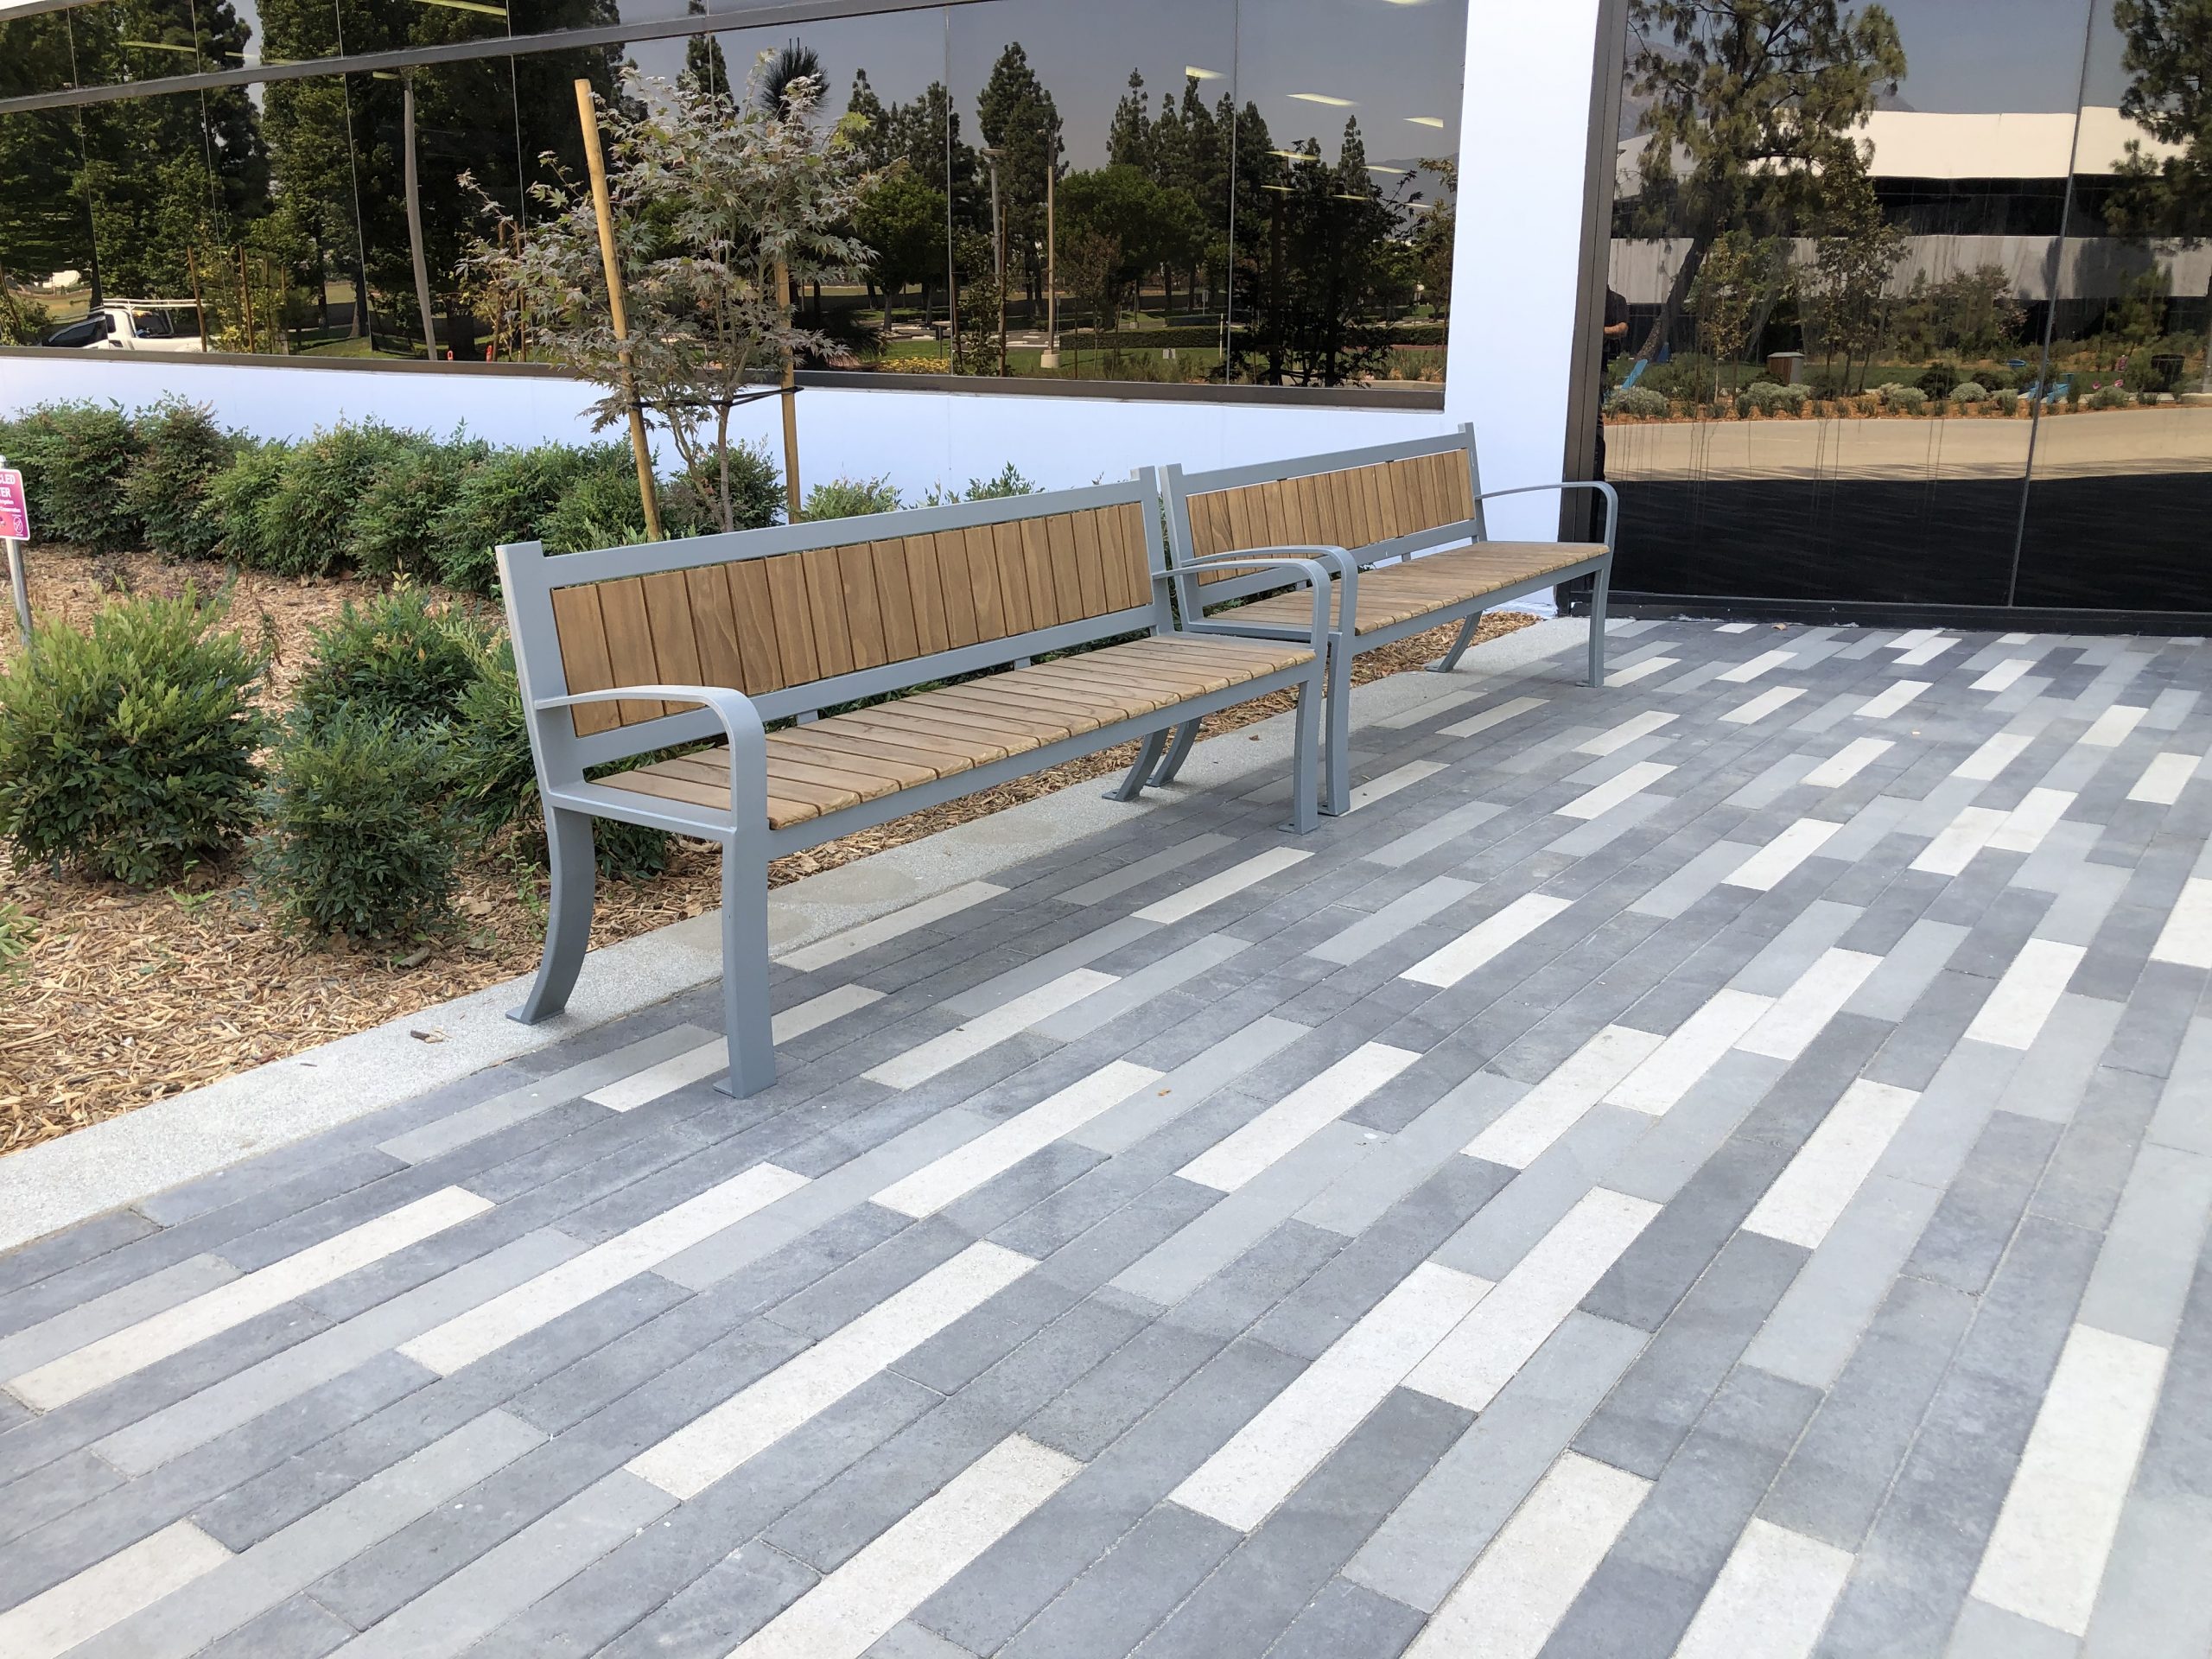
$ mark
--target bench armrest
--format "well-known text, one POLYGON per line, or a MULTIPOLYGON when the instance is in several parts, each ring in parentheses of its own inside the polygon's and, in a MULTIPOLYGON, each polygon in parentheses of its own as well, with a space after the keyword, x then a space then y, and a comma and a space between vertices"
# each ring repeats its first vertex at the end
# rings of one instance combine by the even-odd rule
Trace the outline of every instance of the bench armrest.
MULTIPOLYGON (((1315 546, 1312 547, 1272 549, 1220 554, 1185 559, 1177 567, 1181 572, 1210 568, 1284 568, 1296 571, 1307 581, 1313 594, 1313 646, 1318 655, 1325 649, 1329 632, 1332 571, 1341 559, 1345 582, 1345 602, 1349 605, 1357 569, 1342 548, 1315 546), (1294 556, 1302 553, 1321 556, 1294 556)), ((1202 609, 1199 615, 1185 620, 1185 627, 1193 631, 1203 631, 1205 620, 1202 609)))
POLYGON ((1516 486, 1484 492, 1477 499, 1481 500, 1525 493, 1575 490, 1594 490, 1604 497, 1606 505, 1604 543, 1610 553, 1615 546, 1618 512, 1618 493, 1611 483, 1602 480, 1564 480, 1555 483, 1516 486))
POLYGON ((532 701, 534 712, 550 712, 585 704, 646 700, 695 703, 707 707, 721 722, 730 747, 733 810, 741 824, 752 821, 746 814, 765 823, 766 811, 765 728, 751 699, 731 688, 694 685, 646 684, 608 689, 532 701))

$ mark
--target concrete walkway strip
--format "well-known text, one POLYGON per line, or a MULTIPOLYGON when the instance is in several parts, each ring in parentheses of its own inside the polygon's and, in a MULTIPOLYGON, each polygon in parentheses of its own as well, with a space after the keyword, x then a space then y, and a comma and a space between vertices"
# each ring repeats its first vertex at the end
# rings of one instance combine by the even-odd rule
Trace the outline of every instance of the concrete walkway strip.
POLYGON ((441 1375, 451 1375, 743 1219, 807 1185, 807 1179, 768 1163, 754 1166, 400 1345, 398 1351, 441 1375))
POLYGON ((1570 900, 1549 895, 1527 893, 1474 925, 1405 971, 1400 977, 1442 988, 1452 988, 1572 906, 1570 900))
POLYGON ((859 1659, 906 1616, 1058 1491, 1082 1467, 1071 1458, 1015 1434, 999 1443, 734 1650, 728 1659, 859 1659))
POLYGON ((1405 1659, 1536 1659, 1549 1637, 1639 1508, 1651 1484, 1641 1478, 1571 1452, 1564 1453, 1408 1649, 1405 1659))
POLYGON ((1177 1172, 1183 1179, 1226 1192, 1236 1191, 1344 1114, 1421 1058, 1416 1052, 1377 1042, 1364 1044, 1243 1125, 1177 1172))
POLYGON ((188 1521, 179 1521, 0 1615, 0 1652, 10 1659, 55 1659, 232 1560, 231 1552, 188 1521))
POLYGON ((820 971, 860 952, 899 938, 1003 894, 1007 889, 988 881, 978 880, 967 883, 827 938, 777 955, 777 961, 805 973, 820 971))
POLYGON ((1163 924, 1180 921, 1313 857, 1312 852, 1284 846, 1268 849, 1135 912, 1136 919, 1163 924))
POLYGON ((1251 1532, 1326 1459, 1492 1288, 1489 1281, 1430 1262, 1420 1264, 1231 1439, 1170 1493, 1173 1501, 1242 1531, 1251 1532))
POLYGON ((1020 1278, 1037 1264, 1030 1257, 980 1241, 631 1459, 629 1471, 678 1499, 691 1498, 806 1422, 919 1344, 1020 1278))
POLYGON ((1103 1113, 1159 1081, 1163 1072, 1139 1065, 1117 1059, 877 1193, 873 1202, 917 1219, 935 1213, 1047 1146, 1076 1132, 1103 1113))
POLYGON ((9 1390, 36 1409, 49 1410, 118 1380, 492 1208, 492 1203, 461 1187, 446 1187, 98 1340, 7 1382, 9 1390))
POLYGON ((874 1066, 863 1074, 868 1079, 898 1090, 910 1089, 1008 1039, 1026 1029, 1118 982, 1117 976, 1078 968, 874 1066))

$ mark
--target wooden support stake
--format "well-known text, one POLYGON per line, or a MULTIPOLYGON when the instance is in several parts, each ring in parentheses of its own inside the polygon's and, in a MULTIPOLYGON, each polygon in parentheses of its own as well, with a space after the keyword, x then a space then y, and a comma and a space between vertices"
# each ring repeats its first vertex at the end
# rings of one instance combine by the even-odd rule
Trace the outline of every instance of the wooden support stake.
POLYGON ((404 74, 403 79, 404 124, 404 190, 415 287, 424 337, 426 358, 436 361, 435 340, 419 195, 416 151, 416 96, 412 74, 404 74))
POLYGON ((632 366, 627 316, 615 239, 611 203, 591 82, 587 79, 577 79, 575 88, 594 200, 612 321, 617 338, 622 385, 648 540, 664 539, 651 452, 632 366))
POLYGON ((191 280, 200 345, 203 353, 209 350, 209 341, 205 306, 194 251, 188 245, 188 264, 191 280))
MULTIPOLYGON (((791 353, 785 352, 781 378, 781 402, 788 521, 796 524, 802 518, 802 497, 799 471, 798 428, 795 403, 795 365, 791 353)), ((776 264, 777 301, 788 325, 791 302, 791 287, 788 265, 780 260, 776 264)))

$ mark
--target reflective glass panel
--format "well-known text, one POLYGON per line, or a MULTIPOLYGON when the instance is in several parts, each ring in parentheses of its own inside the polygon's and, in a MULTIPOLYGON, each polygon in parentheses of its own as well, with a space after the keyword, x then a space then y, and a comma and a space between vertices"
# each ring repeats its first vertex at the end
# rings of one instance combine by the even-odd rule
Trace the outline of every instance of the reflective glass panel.
POLYGON ((79 131, 74 111, 0 115, 0 342, 30 345, 83 319, 89 301, 92 251, 91 220, 82 187, 79 131))
POLYGON ((1669 13, 1638 3, 1627 44, 1616 214, 1605 313, 1607 404, 1601 454, 1624 498, 1620 586, 1635 591, 1856 601, 2004 605, 2008 597, 2035 404, 2044 386, 2039 341, 2050 307, 2082 59, 2086 0, 2022 0, 1993 35, 1981 9, 1930 0, 1845 8, 1831 28, 1818 8, 1793 9, 1779 35, 1739 29, 1729 4, 1669 13), (1777 98, 1817 69, 1811 101, 1777 98))
POLYGON ((956 372, 1201 384, 1223 378, 1230 257, 1236 10, 1230 0, 1196 0, 1126 9, 1071 6, 1051 0, 996 0, 950 12, 951 85, 956 117, 951 253, 958 281, 959 315, 950 356, 956 372))
POLYGON ((2120 6, 2097 0, 2069 210, 2057 251, 2048 389, 2038 424, 2014 601, 2024 607, 2212 611, 2212 373, 2205 353, 2212 321, 2212 197, 2202 182, 2212 158, 2188 146, 2187 106, 2212 85, 2212 37, 2153 28, 2164 9, 2120 6))
POLYGON ((1440 0, 1248 0, 1239 10, 1234 378, 1270 384, 1335 385, 1442 380, 1453 230, 1453 194, 1466 21, 1465 7, 1440 0))

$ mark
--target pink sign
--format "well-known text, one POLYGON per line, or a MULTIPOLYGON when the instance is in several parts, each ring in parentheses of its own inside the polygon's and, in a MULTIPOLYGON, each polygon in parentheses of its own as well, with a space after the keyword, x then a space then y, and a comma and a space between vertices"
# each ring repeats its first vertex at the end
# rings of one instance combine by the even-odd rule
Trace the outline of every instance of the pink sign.
POLYGON ((0 469, 0 538, 29 540, 30 533, 27 502, 20 471, 0 469))

